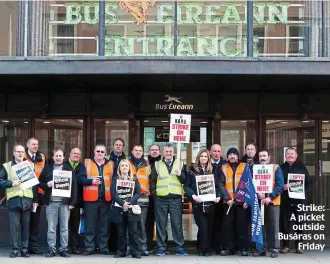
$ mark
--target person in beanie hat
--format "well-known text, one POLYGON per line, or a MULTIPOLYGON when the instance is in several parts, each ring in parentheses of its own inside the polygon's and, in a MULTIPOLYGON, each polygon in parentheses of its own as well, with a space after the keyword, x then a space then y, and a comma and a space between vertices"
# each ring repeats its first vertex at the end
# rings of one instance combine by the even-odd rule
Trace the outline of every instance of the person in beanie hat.
POLYGON ((234 194, 244 170, 246 163, 240 162, 239 159, 239 151, 235 148, 230 148, 227 152, 227 159, 228 163, 222 166, 222 176, 225 180, 225 186, 227 193, 223 198, 225 202, 224 215, 222 226, 222 234, 225 240, 223 249, 220 253, 221 256, 234 255, 234 249, 238 248, 242 256, 248 256, 248 229, 250 209, 247 204, 242 201, 234 199, 234 194), (238 237, 238 244, 236 247, 236 237, 238 237))

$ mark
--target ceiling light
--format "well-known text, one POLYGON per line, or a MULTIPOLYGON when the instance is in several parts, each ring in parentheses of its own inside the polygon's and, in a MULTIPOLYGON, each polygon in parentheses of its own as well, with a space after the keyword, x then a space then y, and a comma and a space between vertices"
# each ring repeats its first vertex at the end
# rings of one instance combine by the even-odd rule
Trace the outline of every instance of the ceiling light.
POLYGON ((245 123, 248 121, 245 120, 243 120, 239 122, 245 123))
POLYGON ((112 122, 110 121, 106 121, 106 124, 110 124, 112 122))
POLYGON ((29 121, 24 121, 25 124, 29 123, 27 122, 29 121))
POLYGON ((169 121, 165 120, 160 121, 163 123, 169 123, 167 122, 169 121))
POLYGON ((322 123, 329 123, 330 121, 328 120, 323 120, 322 123))
POLYGON ((279 123, 283 124, 287 124, 289 122, 285 121, 282 121, 279 123))
POLYGON ((198 123, 202 124, 207 124, 209 122, 205 121, 202 121, 198 123))
POLYGON ((43 121, 44 124, 49 124, 51 122, 49 121, 43 121))
POLYGON ((301 122, 305 123, 309 123, 311 121, 307 120, 304 120, 301 122))
POLYGON ((266 121, 266 124, 270 124, 270 121, 266 121))
POLYGON ((150 121, 148 120, 144 120, 145 123, 148 123, 150 121))
POLYGON ((122 121, 122 123, 126 124, 127 123, 129 122, 127 121, 122 121))
POLYGON ((9 123, 9 120, 2 120, 3 123, 9 123))
POLYGON ((229 122, 225 120, 226 121, 220 121, 224 123, 225 123, 229 122))
POLYGON ((83 120, 82 119, 78 119, 78 122, 83 123, 83 120))

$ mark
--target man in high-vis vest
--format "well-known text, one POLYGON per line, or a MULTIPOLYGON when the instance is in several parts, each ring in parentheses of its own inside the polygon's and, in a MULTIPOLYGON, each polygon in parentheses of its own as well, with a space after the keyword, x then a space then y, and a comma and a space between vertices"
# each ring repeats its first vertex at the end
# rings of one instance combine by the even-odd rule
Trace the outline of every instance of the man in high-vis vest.
MULTIPOLYGON (((29 254, 43 254, 37 248, 37 241, 39 233, 40 220, 41 214, 41 206, 45 205, 44 191, 38 187, 37 192, 37 199, 34 205, 37 209, 36 208, 36 212, 31 212, 30 221, 30 225, 29 248, 29 254)), ((38 179, 46 165, 46 159, 45 155, 39 152, 39 141, 34 136, 28 139, 26 146, 27 146, 25 153, 25 157, 30 163, 33 168, 36 175, 38 179)))
POLYGON ((10 255, 10 258, 18 257, 19 251, 21 251, 21 257, 29 257, 28 247, 29 235, 30 214, 36 195, 36 187, 33 188, 21 189, 20 182, 11 167, 24 161, 24 155, 25 151, 23 145, 15 145, 13 151, 13 160, 3 164, 3 168, 0 172, 0 187, 6 188, 6 192, 9 217, 10 231, 13 247, 13 251, 10 255))
POLYGON ((85 217, 85 233, 84 231, 85 249, 83 255, 90 255, 95 252, 96 230, 99 232, 99 246, 101 254, 110 255, 111 253, 108 248, 109 227, 107 214, 111 199, 110 187, 114 171, 113 170, 114 165, 112 161, 105 159, 106 151, 106 147, 100 144, 95 146, 94 153, 94 157, 92 158, 85 159, 84 163, 86 168, 86 175, 81 174, 79 178, 79 184, 84 186, 83 194, 85 217))
POLYGON ((168 143, 164 145, 163 154, 163 159, 155 162, 154 169, 151 174, 151 183, 150 181, 151 192, 155 200, 156 233, 157 250, 156 255, 161 256, 167 254, 167 248, 166 241, 165 243, 168 218, 168 214, 170 214, 171 220, 172 237, 176 246, 176 255, 183 256, 189 255, 184 251, 184 241, 182 223, 182 206, 183 186, 184 180, 181 176, 181 170, 177 168, 179 166, 178 162, 174 157, 174 146, 168 143))
POLYGON ((250 209, 247 204, 242 201, 234 199, 234 195, 244 170, 246 164, 242 162, 239 162, 239 151, 235 148, 230 148, 227 152, 227 157, 228 163, 222 166, 221 179, 223 179, 227 193, 223 197, 223 199, 226 203, 224 210, 224 215, 222 225, 222 233, 224 240, 223 249, 220 253, 221 256, 233 255, 235 248, 238 248, 242 256, 248 256, 248 226, 250 217, 250 209), (236 238, 236 234, 238 238, 238 243, 237 247, 235 246, 236 238), (229 212, 227 211, 230 206, 229 212))
POLYGON ((147 241, 146 226, 146 222, 148 210, 149 202, 150 191, 149 182, 149 178, 151 171, 149 164, 146 161, 143 156, 144 150, 142 145, 134 145, 132 149, 132 155, 128 158, 131 166, 132 175, 136 175, 141 187, 142 196, 138 199, 137 203, 141 208, 140 232, 139 240, 141 252, 142 256, 149 256, 147 241))
MULTIPOLYGON (((270 252, 270 257, 274 258, 278 257, 278 252, 280 248, 280 242, 278 237, 279 231, 280 206, 281 196, 280 196, 283 191, 284 185, 284 181, 283 174, 281 169, 278 164, 273 164, 273 185, 272 192, 268 194, 262 194, 258 193, 258 197, 261 203, 265 205, 264 217, 265 217, 264 223, 265 225, 264 233, 266 234, 267 242, 267 247, 270 252)), ((270 158, 268 150, 260 150, 258 155, 260 164, 270 164, 270 158)), ((257 256, 266 256, 266 249, 260 249, 252 255, 257 256)))

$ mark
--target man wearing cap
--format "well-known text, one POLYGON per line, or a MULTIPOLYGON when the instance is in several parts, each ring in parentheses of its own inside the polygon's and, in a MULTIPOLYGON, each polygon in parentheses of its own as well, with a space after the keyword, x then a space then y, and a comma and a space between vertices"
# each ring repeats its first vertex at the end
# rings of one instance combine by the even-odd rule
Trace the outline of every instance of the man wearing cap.
POLYGON ((224 184, 226 189, 226 193, 223 198, 225 203, 225 207, 224 216, 222 224, 222 234, 224 238, 224 242, 223 249, 220 253, 221 256, 234 255, 234 249, 238 248, 242 256, 248 256, 248 229, 250 209, 247 204, 242 201, 234 199, 235 190, 238 185, 246 164, 239 161, 239 151, 235 148, 230 148, 227 153, 227 157, 228 163, 222 166, 222 179, 224 179, 224 184), (236 236, 238 239, 238 245, 235 247, 236 236), (229 212, 227 211, 230 206, 229 212))

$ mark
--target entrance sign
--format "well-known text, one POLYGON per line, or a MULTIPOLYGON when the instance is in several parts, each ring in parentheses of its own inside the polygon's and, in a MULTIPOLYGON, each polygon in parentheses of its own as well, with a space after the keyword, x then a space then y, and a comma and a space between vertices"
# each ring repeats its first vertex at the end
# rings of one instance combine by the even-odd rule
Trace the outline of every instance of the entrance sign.
POLYGON ((53 181, 52 196, 57 196, 70 198, 71 197, 72 179, 72 171, 56 170, 54 170, 53 173, 53 181))
POLYGON ((37 178, 31 165, 29 161, 26 160, 13 166, 12 165, 12 169, 16 175, 19 181, 21 182, 20 187, 23 191, 24 190, 31 187, 36 185, 39 184, 38 178, 37 178))
POLYGON ((190 141, 191 120, 191 115, 173 114, 171 114, 170 127, 170 135, 169 142, 185 143, 189 143, 190 141))
POLYGON ((196 182, 198 198, 199 197, 201 198, 203 202, 210 201, 214 201, 216 198, 215 186, 214 179, 214 175, 212 174, 208 175, 196 175, 196 182))
POLYGON ((288 180, 287 184, 291 185, 290 186, 288 190, 289 198, 298 199, 305 199, 305 174, 290 174, 289 172, 288 176, 288 180))
POLYGON ((261 194, 267 193, 271 193, 273 190, 273 183, 274 175, 273 164, 255 164, 257 165, 253 165, 253 183, 255 187, 257 193, 263 193, 261 194))

